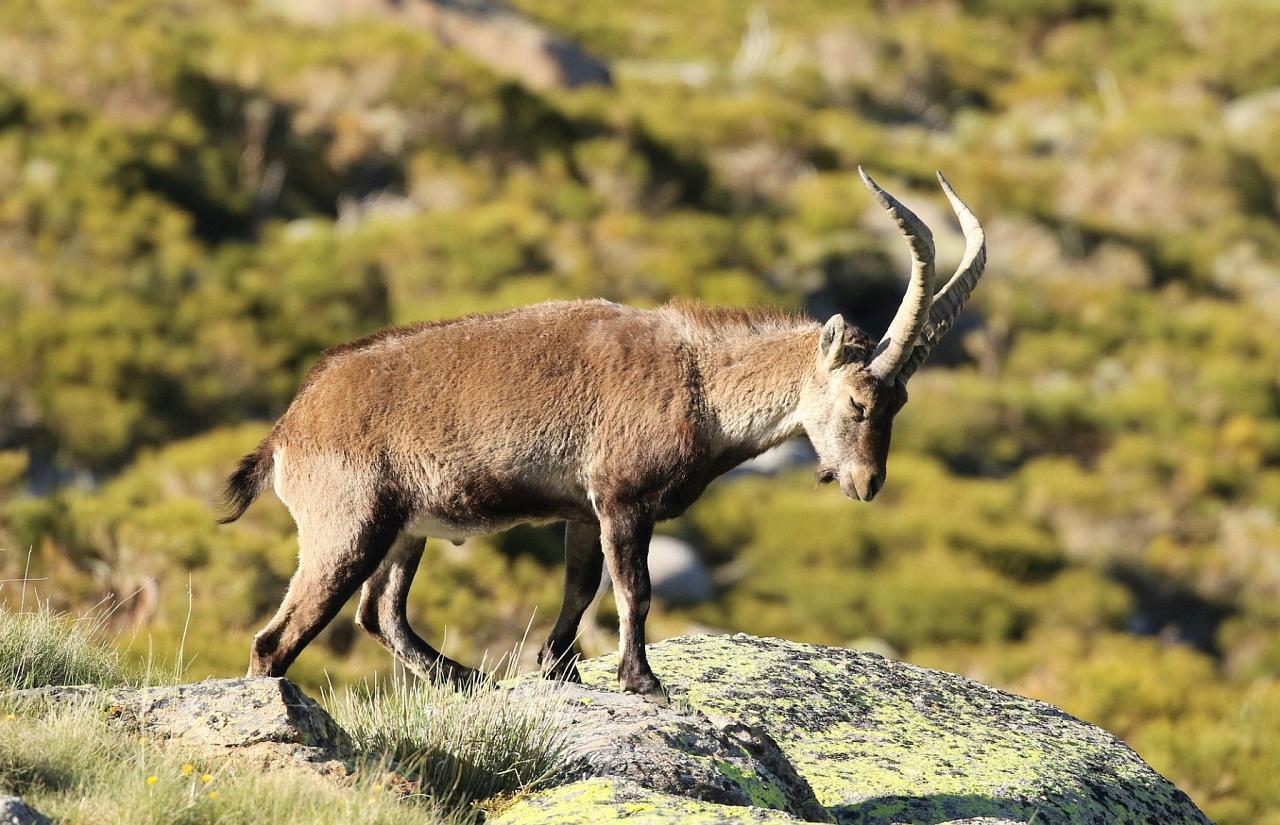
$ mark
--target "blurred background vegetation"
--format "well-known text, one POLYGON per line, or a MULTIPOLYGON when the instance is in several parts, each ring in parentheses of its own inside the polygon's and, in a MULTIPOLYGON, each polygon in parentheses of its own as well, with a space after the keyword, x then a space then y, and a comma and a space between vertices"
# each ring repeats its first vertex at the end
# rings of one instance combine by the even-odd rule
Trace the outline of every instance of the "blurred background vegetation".
MULTIPOLYGON (((296 553, 290 518, 270 495, 233 527, 214 527, 214 502, 231 464, 266 432, 321 349, 385 325, 490 310, 556 297, 601 296, 647 306, 674 297, 844 312, 877 333, 897 303, 906 271, 900 243, 855 178, 862 162, 936 229, 943 270, 961 246, 931 173, 942 168, 987 225, 992 262, 948 351, 918 375, 898 424, 887 489, 870 507, 815 488, 809 468, 725 479, 667 532, 694 545, 718 586, 709 602, 656 606, 652 637, 710 628, 872 648, 1049 700, 1120 735, 1222 823, 1280 823, 1280 132, 1280 9, 1274 3, 1178 0, 993 0, 818 2, 516 0, 517 11, 582 48, 609 72, 574 88, 492 63, 387 1, 327 0, 301 6, 346 10, 321 20, 282 0, 14 0, 0 7, 0 548, 0 577, 30 576, 38 594, 74 611, 114 598, 120 644, 139 655, 172 657, 184 636, 190 678, 242 672, 250 638, 279 601, 296 553)), ((554 527, 429 548, 410 602, 420 630, 468 662, 545 632, 559 602, 560 566, 554 527)), ((290 673, 305 684, 349 681, 391 666, 387 655, 353 629, 349 607, 290 673)), ((606 598, 585 639, 591 654, 612 647, 612 603, 606 598)))

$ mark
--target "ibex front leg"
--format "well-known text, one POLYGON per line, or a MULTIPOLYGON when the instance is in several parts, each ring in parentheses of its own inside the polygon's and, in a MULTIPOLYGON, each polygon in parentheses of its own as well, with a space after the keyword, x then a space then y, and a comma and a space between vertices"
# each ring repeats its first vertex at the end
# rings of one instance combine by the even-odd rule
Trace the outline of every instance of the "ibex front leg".
POLYGON ((645 622, 650 605, 651 591, 647 554, 654 523, 648 518, 629 516, 602 518, 601 531, 603 554, 611 576, 619 615, 620 659, 618 677, 622 690, 640 694, 650 701, 666 704, 667 693, 649 666, 645 652, 645 622))

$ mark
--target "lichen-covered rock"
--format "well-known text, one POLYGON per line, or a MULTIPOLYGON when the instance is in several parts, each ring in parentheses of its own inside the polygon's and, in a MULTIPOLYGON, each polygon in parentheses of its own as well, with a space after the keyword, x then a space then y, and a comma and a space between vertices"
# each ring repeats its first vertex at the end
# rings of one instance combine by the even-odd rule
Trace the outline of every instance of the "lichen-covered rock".
POLYGON ((488 822, 492 825, 576 825, 624 821, 629 825, 754 825, 793 824, 801 821, 787 814, 766 808, 723 805, 655 791, 628 780, 605 778, 595 778, 576 782, 528 797, 488 822))
POLYGON ((278 759, 294 760, 338 771, 351 752, 351 740, 329 714, 296 686, 282 678, 241 678, 237 679, 214 679, 188 684, 143 688, 52 687, 21 691, 19 696, 46 701, 93 701, 111 717, 139 733, 155 738, 180 740, 183 744, 215 756, 233 752, 270 761, 278 759))
MULTIPOLYGON (((602 776, 630 781, 648 790, 696 800, 730 805, 767 807, 811 819, 824 819, 824 811, 806 782, 798 776, 774 742, 740 725, 718 726, 696 709, 658 706, 638 696, 605 692, 566 684, 556 692, 569 762, 558 778, 563 782, 602 776)), ((512 699, 538 701, 546 692, 543 686, 526 680, 513 687, 512 699)))
MULTIPOLYGON (((1191 801, 1115 737, 1048 705, 1000 691, 951 674, 919 668, 868 653, 738 635, 679 638, 649 647, 649 659, 677 705, 697 712, 686 720, 704 719, 718 732, 735 725, 775 744, 779 755, 807 783, 830 819, 863 825, 959 821, 1097 825, 1208 823, 1191 801)), ((614 656, 585 662, 580 669, 594 704, 617 703, 614 656)), ((646 764, 614 769, 599 761, 601 772, 630 778, 651 792, 679 789, 645 784, 646 764)), ((538 804, 536 795, 514 807, 503 821, 518 822, 523 806, 538 804)), ((620 819, 627 810, 593 800, 591 805, 620 819)), ((603 784, 574 786, 598 793, 603 784)), ((782 776, 788 769, 774 765, 769 773, 782 776)), ((582 821, 609 821, 603 813, 582 821)), ((752 801, 780 808, 761 796, 752 801)))
POLYGON ((14 796, 0 796, 0 825, 52 825, 51 820, 43 814, 27 805, 21 798, 14 796))

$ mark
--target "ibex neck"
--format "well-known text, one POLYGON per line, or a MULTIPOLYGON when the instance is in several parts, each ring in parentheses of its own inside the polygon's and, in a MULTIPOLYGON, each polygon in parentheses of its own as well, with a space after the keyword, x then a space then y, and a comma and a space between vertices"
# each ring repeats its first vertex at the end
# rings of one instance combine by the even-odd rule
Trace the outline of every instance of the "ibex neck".
POLYGON ((799 409, 805 380, 813 368, 820 328, 814 325, 787 330, 749 331, 698 343, 701 378, 708 407, 724 448, 752 455, 757 454, 803 432, 799 409))

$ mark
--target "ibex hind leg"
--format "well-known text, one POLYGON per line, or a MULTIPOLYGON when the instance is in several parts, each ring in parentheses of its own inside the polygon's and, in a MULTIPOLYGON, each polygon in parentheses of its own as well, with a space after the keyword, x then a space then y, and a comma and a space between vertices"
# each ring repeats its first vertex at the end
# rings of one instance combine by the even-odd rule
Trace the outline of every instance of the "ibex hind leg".
POLYGON ((599 523, 570 522, 566 525, 564 594, 560 610, 553 629, 540 651, 538 659, 544 676, 549 679, 576 682, 582 681, 576 665, 578 656, 574 648, 574 642, 584 613, 594 600, 600 586, 603 563, 599 523))
POLYGON ((248 673, 252 676, 282 676, 307 644, 318 635, 386 556, 399 530, 378 519, 363 522, 354 518, 344 518, 339 510, 324 519, 299 519, 299 562, 281 606, 270 622, 254 639, 248 673))
POLYGON ((480 685, 486 681, 478 671, 451 660, 442 654, 415 633, 407 619, 407 596, 424 550, 424 539, 402 534, 395 542, 383 561, 364 585, 357 613, 357 623, 386 648, 408 669, 419 677, 438 683, 449 683, 458 686, 480 685))

